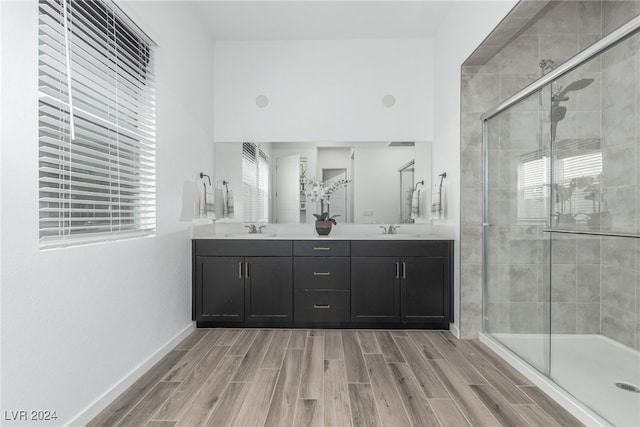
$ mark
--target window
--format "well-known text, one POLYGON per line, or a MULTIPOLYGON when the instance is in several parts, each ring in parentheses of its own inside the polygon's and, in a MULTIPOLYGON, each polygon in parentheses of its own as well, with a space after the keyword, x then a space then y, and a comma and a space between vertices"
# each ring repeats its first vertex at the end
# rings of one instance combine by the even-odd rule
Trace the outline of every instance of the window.
MULTIPOLYGON (((582 139, 578 140, 564 140, 554 143, 554 160, 553 167, 554 181, 552 195, 554 223, 588 225, 590 217, 600 212, 599 188, 602 169, 602 156, 599 139, 582 139)), ((544 221, 548 214, 550 179, 550 158, 538 152, 521 155, 518 171, 518 221, 525 221, 537 222, 544 221)))
POLYGON ((243 191, 243 221, 248 222, 268 222, 269 177, 269 159, 266 153, 256 144, 243 142, 242 167, 243 191))
POLYGON ((45 248, 146 235, 155 232, 155 124, 154 43, 111 1, 39 0, 39 225, 40 247, 45 248))

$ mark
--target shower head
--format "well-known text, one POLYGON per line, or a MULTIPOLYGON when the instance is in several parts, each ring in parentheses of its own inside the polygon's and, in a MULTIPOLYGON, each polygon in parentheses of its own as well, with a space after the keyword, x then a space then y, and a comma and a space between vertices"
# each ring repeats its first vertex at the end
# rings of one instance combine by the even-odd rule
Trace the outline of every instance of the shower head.
POLYGON ((553 101, 557 102, 569 100, 567 96, 566 98, 566 94, 571 91, 577 91, 585 88, 591 84, 595 80, 592 78, 585 78, 578 80, 571 83, 565 88, 561 88, 558 92, 553 95, 553 101))
POLYGON ((582 89, 593 83, 594 79, 592 78, 585 78, 573 82, 568 85, 564 90, 565 92, 581 90, 582 89))
POLYGON ((558 122, 564 119, 566 115, 567 108, 563 106, 553 106, 551 110, 551 136, 552 140, 555 140, 558 122))

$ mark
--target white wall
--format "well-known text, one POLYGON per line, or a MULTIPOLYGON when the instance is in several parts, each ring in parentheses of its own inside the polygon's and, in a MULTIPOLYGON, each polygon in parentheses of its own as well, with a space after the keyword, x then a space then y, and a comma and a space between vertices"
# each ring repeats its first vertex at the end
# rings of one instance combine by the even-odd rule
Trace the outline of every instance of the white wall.
POLYGON ((344 141, 431 140, 433 124, 433 48, 431 39, 380 39, 376 40, 236 41, 215 42, 215 141, 221 141, 344 141), (387 108, 382 105, 382 97, 390 93, 396 97, 395 107, 387 108), (262 93, 270 99, 266 108, 256 107, 256 97, 262 93))
POLYGON ((125 3, 123 7, 159 45, 157 53, 157 192, 158 231, 156 237, 45 251, 38 250, 38 81, 37 66, 38 4, 34 1, 10 2, 2 1, 2 155, 1 162, 2 348, 2 410, 35 409, 56 410, 59 418, 53 425, 64 424, 79 416, 73 424, 82 424, 107 401, 90 406, 113 386, 123 388, 128 382, 118 383, 146 360, 160 357, 163 347, 191 327, 191 281, 190 236, 185 224, 178 223, 183 179, 193 180, 200 171, 211 172, 213 159, 212 146, 212 47, 183 4, 168 2, 125 3))
MULTIPOLYGON (((503 0, 499 1, 467 1, 453 2, 447 18, 442 22, 434 42, 435 67, 434 76, 436 82, 434 96, 433 167, 433 183, 439 182, 438 173, 447 172, 445 183, 447 194, 447 216, 443 223, 456 226, 455 259, 455 301, 459 303, 460 229, 460 144, 460 67, 465 60, 499 23, 518 1, 512 0, 503 0)), ((459 311, 456 303, 455 310, 455 323, 459 325, 459 311)))

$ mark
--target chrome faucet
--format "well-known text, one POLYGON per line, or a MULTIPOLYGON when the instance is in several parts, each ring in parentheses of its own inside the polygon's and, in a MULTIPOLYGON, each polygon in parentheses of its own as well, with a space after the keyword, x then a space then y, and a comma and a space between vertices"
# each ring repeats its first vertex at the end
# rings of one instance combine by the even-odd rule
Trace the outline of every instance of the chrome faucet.
POLYGON ((397 234, 397 229, 401 227, 390 224, 388 227, 388 228, 384 226, 378 226, 383 229, 383 234, 397 234))
POLYGON ((262 229, 267 227, 264 225, 258 227, 257 228, 255 224, 251 224, 249 225, 245 225, 244 227, 249 229, 248 233, 251 234, 255 234, 262 233, 262 229))

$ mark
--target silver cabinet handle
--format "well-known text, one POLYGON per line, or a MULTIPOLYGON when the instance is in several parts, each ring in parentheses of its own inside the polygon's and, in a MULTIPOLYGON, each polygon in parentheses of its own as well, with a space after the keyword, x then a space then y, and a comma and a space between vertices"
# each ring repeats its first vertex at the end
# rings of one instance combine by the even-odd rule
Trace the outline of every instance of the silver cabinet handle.
POLYGON ((406 263, 404 262, 402 262, 402 278, 405 279, 406 279, 406 263))
POLYGON ((327 251, 331 249, 328 247, 314 247, 313 249, 317 251, 327 251))
POLYGON ((399 273, 400 267, 400 263, 398 262, 396 262, 396 279, 399 279, 400 277, 400 271, 399 273))
POLYGON ((245 262, 245 278, 249 278, 249 263, 247 262, 245 262))
POLYGON ((329 309, 330 307, 330 305, 328 304, 314 304, 314 309, 329 309))
POLYGON ((240 262, 238 263, 239 267, 238 274, 239 272, 239 278, 241 279, 243 278, 242 273, 242 262, 240 262))
POLYGON ((331 273, 329 272, 313 272, 313 275, 316 276, 330 276, 331 273))

